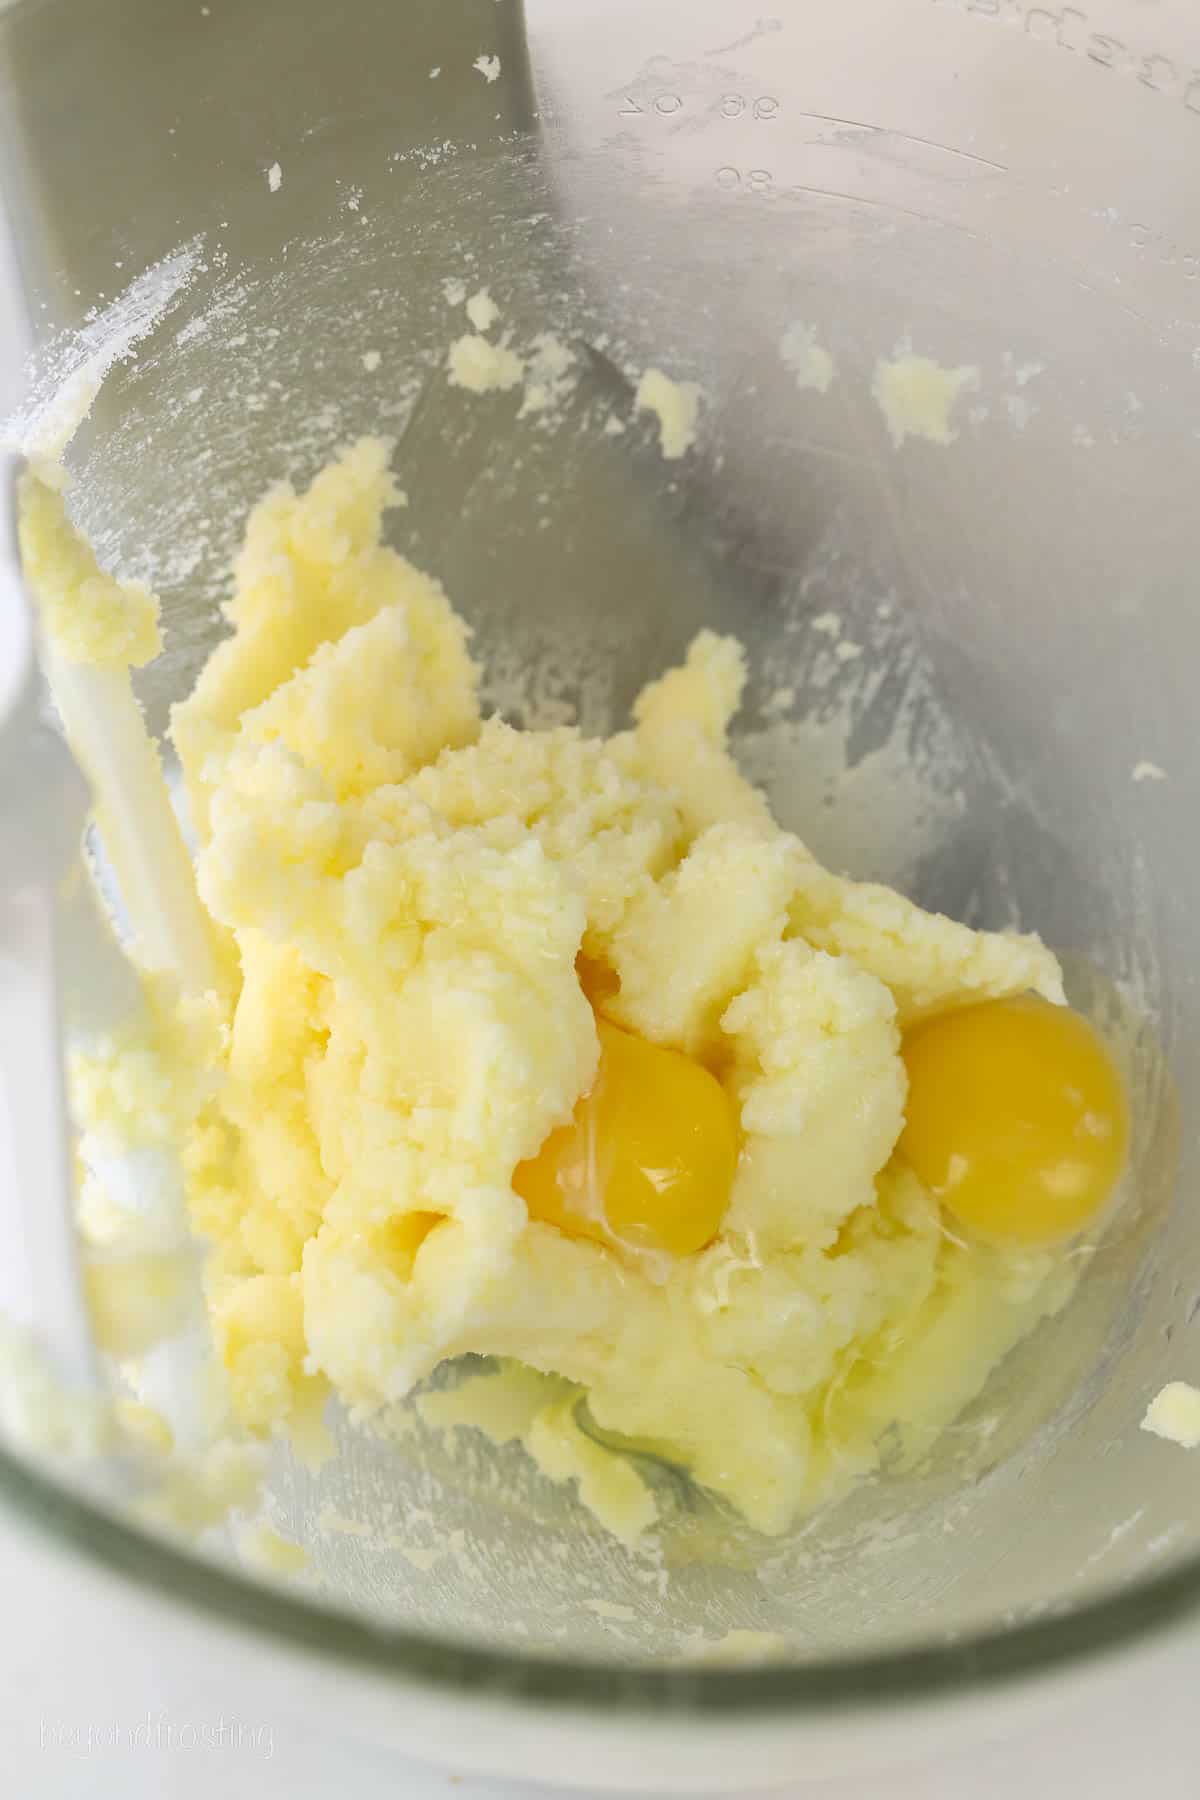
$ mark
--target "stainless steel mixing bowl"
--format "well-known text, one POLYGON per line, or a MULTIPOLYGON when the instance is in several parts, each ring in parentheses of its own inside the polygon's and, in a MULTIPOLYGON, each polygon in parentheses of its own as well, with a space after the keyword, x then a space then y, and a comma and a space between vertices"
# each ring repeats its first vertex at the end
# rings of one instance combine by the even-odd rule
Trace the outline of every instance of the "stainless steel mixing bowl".
POLYGON ((785 821, 828 858, 977 923, 1034 925, 1069 959, 1076 997, 1116 1032, 1138 1111, 1131 1195, 1069 1308, 1019 1351, 925 1469, 875 1484, 783 1545, 713 1560, 685 1511, 665 1563, 623 1554, 564 1494, 481 1446, 450 1464, 432 1439, 382 1450, 354 1432, 319 1479, 277 1458, 272 1515, 311 1549, 308 1587, 283 1593, 210 1543, 202 1554, 152 1540, 10 1449, 0 1457, 2 1499, 121 1573, 123 1601, 175 1637, 197 1633, 241 1679, 340 1707, 357 1728, 468 1762, 580 1780, 737 1787, 892 1754, 938 1723, 974 1726, 1166 1628, 1200 1631, 1200 1463, 1137 1429, 1147 1401, 1166 1379, 1200 1378, 1200 1240, 1193 1222, 1200 1078, 1200 873, 1193 679, 1200 662, 1200 235, 1200 16, 1182 0, 1097 0, 1096 10, 1015 0, 794 0, 771 17, 742 0, 362 0, 338 9, 302 0, 21 0, 0 10, 7 197, 38 354, 21 428, 35 433, 64 383, 105 375, 68 455, 78 516, 114 564, 152 579, 165 600, 168 649, 140 686, 156 731, 214 641, 230 555, 248 506, 271 476, 309 476, 337 443, 367 429, 393 433, 409 504, 397 541, 442 581, 474 625, 498 701, 519 716, 557 707, 606 728, 701 624, 738 632, 752 661, 739 749, 785 821), (553 328, 581 358, 576 395, 548 424, 446 387, 447 276, 489 285, 518 335, 553 328), (951 445, 892 443, 870 394, 873 365, 900 345, 978 371, 951 445), (594 421, 652 361, 705 388, 701 442, 685 463, 664 464, 641 429, 606 438, 594 421), (680 1647, 736 1628, 780 1634, 780 1659, 750 1670, 680 1667, 680 1647), (839 367, 828 395, 799 387, 779 348, 796 320, 812 327, 839 367), (862 654, 837 660, 821 621, 832 611, 862 654), (495 83, 472 65, 498 54, 495 83))

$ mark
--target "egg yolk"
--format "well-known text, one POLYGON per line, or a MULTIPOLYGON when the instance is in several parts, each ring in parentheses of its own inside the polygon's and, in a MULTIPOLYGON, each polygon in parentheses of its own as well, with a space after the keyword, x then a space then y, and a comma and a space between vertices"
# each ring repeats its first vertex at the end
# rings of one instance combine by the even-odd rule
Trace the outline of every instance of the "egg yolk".
POLYGON ((577 1105, 572 1122, 549 1135, 536 1157, 517 1166, 512 1183, 533 1217, 574 1236, 633 1249, 682 1256, 698 1251, 716 1237, 727 1205, 738 1153, 737 1130, 733 1106, 717 1079, 698 1062, 674 1050, 662 1048, 598 1019, 600 1058, 596 1081, 577 1105))
POLYGON ((962 1225, 982 1238, 1005 1244, 1050 1244, 1076 1233, 1103 1209, 1121 1172, 1128 1142, 1128 1111, 1121 1077, 1097 1032, 1081 1015, 1030 996, 971 1006, 944 1014, 914 1029, 903 1046, 910 1087, 899 1152, 926 1187, 962 1225))

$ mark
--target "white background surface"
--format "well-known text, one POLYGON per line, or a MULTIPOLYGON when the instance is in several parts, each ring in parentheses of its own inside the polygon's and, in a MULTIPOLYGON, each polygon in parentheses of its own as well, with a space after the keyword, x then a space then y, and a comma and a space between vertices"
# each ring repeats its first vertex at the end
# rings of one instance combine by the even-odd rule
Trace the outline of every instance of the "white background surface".
MULTIPOLYGON (((336 1719, 249 1718, 234 1691, 222 1696, 219 1671, 205 1671, 206 1699, 198 1705, 194 1670, 163 1655, 160 1643, 131 1637, 103 1591, 92 1589, 86 1564, 0 1518, 0 1787, 15 1800, 73 1800, 118 1794, 121 1800, 365 1800, 528 1800, 541 1791, 426 1769, 340 1738, 336 1719), (215 1728, 223 1711, 229 1740, 235 1720, 242 1728, 242 1742, 202 1748, 191 1743, 204 1727, 215 1728)), ((1156 1800, 1193 1800, 1200 1786, 1200 1752, 1195 1729, 1200 1637, 1131 1668, 1118 1700, 1066 1701, 1052 1723, 1013 1741, 939 1757, 934 1743, 923 1766, 848 1782, 805 1784, 785 1791, 801 1800, 1042 1800, 1074 1792, 1093 1800, 1124 1800, 1147 1788, 1156 1800)))

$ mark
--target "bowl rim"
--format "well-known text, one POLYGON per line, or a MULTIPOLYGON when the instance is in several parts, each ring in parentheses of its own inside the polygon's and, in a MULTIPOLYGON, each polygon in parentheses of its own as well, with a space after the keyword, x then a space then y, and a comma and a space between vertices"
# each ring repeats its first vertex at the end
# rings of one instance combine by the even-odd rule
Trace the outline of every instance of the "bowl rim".
POLYGON ((0 1445, 0 1504, 38 1532, 160 1599, 332 1663, 459 1696, 654 1718, 683 1714, 716 1720, 807 1718, 976 1696, 1099 1659, 1200 1615, 1200 1555, 1050 1616, 940 1640, 918 1639, 889 1648, 801 1663, 718 1666, 623 1663, 480 1645, 370 1619, 240 1574, 124 1521, 0 1445))

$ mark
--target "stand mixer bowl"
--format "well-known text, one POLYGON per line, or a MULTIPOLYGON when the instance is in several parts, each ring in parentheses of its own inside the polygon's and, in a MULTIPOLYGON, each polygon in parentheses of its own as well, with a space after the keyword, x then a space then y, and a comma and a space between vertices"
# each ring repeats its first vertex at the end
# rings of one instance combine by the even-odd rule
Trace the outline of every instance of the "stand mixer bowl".
POLYGON ((8 203, 36 374, 14 405, 22 445, 49 442, 73 396, 96 396, 66 451, 75 514, 109 564, 152 581, 163 600, 167 650, 138 680, 147 721, 158 734, 222 631, 216 609, 246 512, 270 478, 309 479, 335 446, 367 430, 393 435, 409 505, 396 532, 472 623, 495 703, 519 723, 566 716, 605 731, 702 625, 737 633, 751 662, 737 749, 781 819, 825 859, 977 925, 1034 927, 1065 957, 1074 1001, 1110 1027, 1130 1083, 1136 1126, 1129 1198, 1066 1311, 1025 1343, 921 1471, 880 1481, 763 1555, 712 1561, 686 1529, 658 1564, 630 1555, 512 1453, 407 1439, 384 1448, 345 1427, 336 1462, 313 1477, 280 1452, 268 1485, 271 1518, 309 1552, 310 1578, 287 1591, 239 1563, 230 1544, 165 1545, 9 1446, 0 1457, 0 1497, 120 1573, 124 1600, 148 1628, 209 1645, 248 1687, 339 1709, 352 1729, 460 1764, 561 1780, 739 1789, 899 1756, 930 1732, 995 1728, 1166 1629, 1200 1630, 1200 1465, 1137 1429, 1148 1401, 1167 1380, 1200 1380, 1200 1244, 1190 1214, 1200 1143, 1186 1098, 1200 1086, 1199 861, 1192 671, 1199 665, 1200 241, 1194 224, 1200 132, 1200 18, 1180 0, 1107 0, 1103 14, 1012 0, 863 0, 765 15, 744 2, 358 0, 348 9, 272 0, 247 8, 179 0, 21 0, 0 9, 8 203), (582 373, 571 401, 539 424, 446 387, 447 279, 490 288, 519 337, 550 330, 572 346, 582 373), (654 363, 703 387, 702 434, 686 463, 594 429, 591 410, 654 363), (901 348, 968 371, 949 444, 893 440, 871 393, 875 365, 901 348), (830 350, 838 373, 827 393, 802 383, 780 348, 798 327, 830 350), (684 1655, 733 1631, 771 1652, 762 1666, 708 1668, 684 1655), (829 615, 853 653, 831 653, 829 615))

